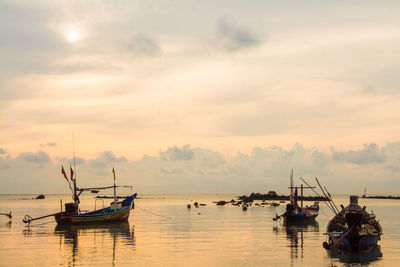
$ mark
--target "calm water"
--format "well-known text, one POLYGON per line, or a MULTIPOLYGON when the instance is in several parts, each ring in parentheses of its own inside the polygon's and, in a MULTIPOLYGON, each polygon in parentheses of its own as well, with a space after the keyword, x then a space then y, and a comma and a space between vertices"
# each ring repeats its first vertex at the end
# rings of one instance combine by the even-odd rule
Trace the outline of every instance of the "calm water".
MULTIPOLYGON (((252 206, 246 212, 235 206, 217 207, 212 201, 233 199, 234 195, 143 195, 136 202, 136 209, 132 210, 128 223, 103 226, 69 227, 57 227, 53 217, 33 222, 29 228, 21 222, 25 213, 35 217, 59 211, 61 197, 63 202, 70 201, 70 196, 62 195, 47 195, 45 200, 32 200, 33 195, 0 195, 0 212, 13 211, 13 219, 11 225, 5 216, 0 216, 0 266, 126 266, 130 265, 147 266, 335 266, 345 266, 356 257, 364 260, 369 256, 377 255, 380 251, 374 251, 369 255, 330 255, 321 247, 326 238, 322 234, 331 215, 328 209, 323 205, 316 224, 301 227, 286 227, 277 222, 272 221, 273 216, 284 211, 284 204, 277 208, 252 206), (187 209, 186 205, 195 201, 208 205, 204 207, 187 209)), ((360 199, 360 205, 366 205, 368 211, 373 210, 381 222, 384 232, 380 242, 382 257, 363 265, 374 266, 397 266, 400 261, 400 200, 366 200, 360 199)), ((93 209, 95 201, 93 196, 81 196, 81 209, 93 209)), ((348 197, 335 197, 337 204, 348 204, 348 197)), ((97 201, 97 207, 102 205, 101 201, 97 201)))

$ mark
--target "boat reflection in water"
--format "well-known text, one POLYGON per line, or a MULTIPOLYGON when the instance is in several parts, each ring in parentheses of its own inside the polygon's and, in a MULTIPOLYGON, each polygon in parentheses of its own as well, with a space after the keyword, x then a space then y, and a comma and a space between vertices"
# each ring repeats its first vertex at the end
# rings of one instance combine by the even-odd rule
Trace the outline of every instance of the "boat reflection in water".
MULTIPOLYGON (((135 247, 134 227, 131 229, 128 221, 121 221, 123 222, 118 222, 103 224, 73 225, 62 225, 58 224, 55 228, 55 234, 60 236, 60 251, 63 244, 71 247, 72 252, 70 260, 68 258, 69 265, 76 266, 74 265, 79 265, 78 260, 79 257, 101 257, 103 258, 108 257, 104 252, 110 249, 109 247, 112 243, 112 264, 114 267, 116 258, 117 248, 121 243, 126 245, 135 247)), ((109 259, 103 259, 108 261, 109 259)))
POLYGON ((328 256, 329 255, 333 258, 337 258, 341 261, 345 263, 368 263, 377 260, 383 256, 380 245, 377 245, 372 248, 366 252, 355 252, 346 250, 336 249, 329 251, 328 252, 328 256))
POLYGON ((304 248, 305 244, 304 240, 307 240, 303 236, 308 234, 314 232, 318 234, 319 230, 319 225, 317 221, 307 221, 309 222, 295 223, 284 223, 281 229, 274 227, 274 232, 275 230, 278 234, 281 230, 286 232, 286 238, 288 242, 288 247, 290 247, 290 255, 291 259, 296 259, 300 258, 302 259, 304 255, 304 248))

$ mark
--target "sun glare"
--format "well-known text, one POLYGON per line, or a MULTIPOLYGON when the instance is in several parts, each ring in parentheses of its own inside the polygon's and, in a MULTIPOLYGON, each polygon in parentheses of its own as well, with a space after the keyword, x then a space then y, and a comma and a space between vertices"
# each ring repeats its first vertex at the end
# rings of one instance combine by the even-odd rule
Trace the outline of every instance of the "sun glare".
POLYGON ((75 30, 69 30, 66 34, 66 38, 69 42, 74 43, 80 40, 81 39, 81 35, 79 31, 75 30))

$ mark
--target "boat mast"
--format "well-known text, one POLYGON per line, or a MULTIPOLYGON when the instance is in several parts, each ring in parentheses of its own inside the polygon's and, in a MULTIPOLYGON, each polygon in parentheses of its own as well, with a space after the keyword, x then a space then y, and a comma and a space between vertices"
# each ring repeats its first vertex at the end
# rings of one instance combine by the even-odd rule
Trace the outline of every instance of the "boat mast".
POLYGON ((303 208, 303 184, 301 184, 301 208, 303 208))
POLYGON ((116 210, 116 189, 115 178, 115 174, 114 165, 112 171, 113 171, 114 183, 113 188, 114 186, 114 210, 116 210))
POLYGON ((75 156, 74 139, 74 133, 72 132, 73 151, 74 168, 73 187, 74 185, 74 202, 76 206, 79 204, 78 201, 77 193, 76 180, 76 163, 75 156))
POLYGON ((290 178, 290 203, 293 204, 293 169, 291 169, 290 178))

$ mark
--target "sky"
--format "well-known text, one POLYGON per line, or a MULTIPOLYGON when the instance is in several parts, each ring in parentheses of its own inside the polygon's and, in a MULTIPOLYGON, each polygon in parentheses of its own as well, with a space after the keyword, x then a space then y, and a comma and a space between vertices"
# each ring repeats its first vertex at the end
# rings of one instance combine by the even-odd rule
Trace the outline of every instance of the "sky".
POLYGON ((232 193, 237 194, 275 190, 282 194, 287 192, 290 170, 313 183, 316 176, 334 193, 363 193, 365 186, 371 194, 397 194, 400 187, 400 74, 400 1, 271 1, 208 0, 106 1, 16 1, 0 0, 0 193, 68 193, 68 185, 60 172, 62 164, 68 171, 75 149, 78 186, 103 186, 112 183, 112 169, 114 165, 120 184, 132 184, 139 193, 232 193))

